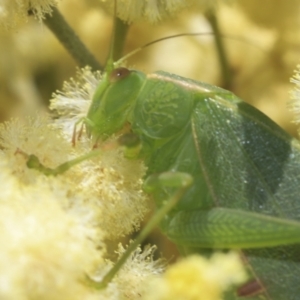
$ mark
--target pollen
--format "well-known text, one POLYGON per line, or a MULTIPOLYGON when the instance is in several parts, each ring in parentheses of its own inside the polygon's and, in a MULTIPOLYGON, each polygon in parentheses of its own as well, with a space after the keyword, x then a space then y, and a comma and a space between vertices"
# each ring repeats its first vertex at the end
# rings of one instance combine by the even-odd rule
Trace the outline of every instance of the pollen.
POLYGON ((164 274, 160 278, 156 278, 151 282, 149 284, 149 292, 144 299, 164 300, 173 299, 198 300, 221 300, 224 291, 225 291, 233 285, 243 283, 247 277, 241 261, 237 253, 233 252, 229 252, 228 254, 216 253, 209 259, 207 259, 198 255, 193 255, 180 261, 173 265, 169 266, 164 274))
POLYGON ((93 293, 82 283, 86 273, 94 270, 97 265, 103 261, 98 231, 85 224, 82 220, 83 214, 77 214, 63 206, 68 200, 63 192, 63 187, 56 183, 50 184, 41 178, 34 184, 26 185, 22 183, 12 174, 7 160, 2 156, 0 177, 2 185, 6 187, 0 191, 0 233, 1 246, 0 261, 0 298, 17 300, 26 299, 46 299, 52 300, 85 299, 93 293))
MULTIPOLYGON (((290 91, 290 96, 291 100, 288 105, 289 109, 294 113, 294 123, 298 124, 299 126, 300 122, 300 65, 298 65, 294 75, 291 79, 290 81, 294 84, 294 88, 290 91)), ((300 133, 300 129, 298 129, 299 134, 300 133)))
POLYGON ((14 27, 18 25, 26 22, 28 18, 28 11, 34 14, 35 18, 40 21, 44 18, 46 14, 50 14, 52 11, 52 7, 57 5, 58 0, 20 0, 22 1, 16 0, 2 0, 0 6, 0 23, 3 28, 8 29, 14 27))
MULTIPOLYGON (((143 250, 139 246, 128 259, 122 268, 108 287, 102 294, 103 299, 140 299, 144 295, 147 290, 147 283, 154 278, 162 274, 165 268, 166 262, 162 259, 154 260, 153 256, 156 249, 156 247, 147 245, 143 250), (119 295, 114 298, 111 297, 117 290, 119 295)), ((120 258, 123 253, 124 253, 126 249, 120 243, 117 252, 120 258)), ((98 273, 99 277, 101 277, 101 272, 98 273)))
POLYGON ((86 116, 94 94, 97 88, 102 77, 101 72, 92 72, 90 67, 86 67, 78 70, 75 78, 71 78, 69 81, 65 81, 63 86, 62 91, 58 91, 52 95, 52 99, 50 101, 50 109, 59 116, 55 122, 58 128, 62 129, 67 136, 71 136, 73 132, 74 126, 76 124, 84 117, 86 116))
MULTIPOLYGON (((183 9, 191 8, 191 7, 195 6, 201 9, 208 9, 218 1, 202 1, 188 0, 161 0, 163 1, 153 0, 144 1, 136 0, 124 0, 122 1, 118 1, 117 6, 117 13, 119 18, 126 22, 130 23, 143 20, 149 21, 151 23, 156 23, 164 19, 169 17, 173 17, 179 12, 183 9)), ((114 2, 112 1, 108 1, 108 0, 103 3, 113 12, 114 2)))

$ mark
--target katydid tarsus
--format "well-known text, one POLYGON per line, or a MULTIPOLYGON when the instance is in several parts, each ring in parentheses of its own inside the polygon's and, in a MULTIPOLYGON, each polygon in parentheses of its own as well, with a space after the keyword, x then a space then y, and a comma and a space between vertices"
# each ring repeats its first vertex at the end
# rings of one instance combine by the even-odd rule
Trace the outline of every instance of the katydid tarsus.
MULTIPOLYGON (((148 169, 145 190, 152 194, 159 211, 136 243, 140 242, 159 220, 162 231, 183 250, 201 252, 204 248, 206 253, 215 249, 240 249, 251 277, 248 283, 240 288, 240 292, 233 291, 227 295, 225 299, 298 299, 300 292, 299 278, 300 272, 300 202, 298 198, 300 194, 300 143, 291 137, 266 116, 228 91, 208 84, 160 71, 147 75, 141 72, 124 68, 110 62, 95 94, 87 116, 83 121, 89 135, 95 140, 106 139, 129 123, 132 134, 138 137, 141 151, 136 156, 143 159, 148 169)), ((35 156, 31 156, 27 166, 36 168, 49 175, 61 173, 73 165, 98 154, 102 150, 95 150, 89 154, 52 170, 43 167, 35 156)), ((122 264, 126 257, 125 255, 118 264, 122 264)))

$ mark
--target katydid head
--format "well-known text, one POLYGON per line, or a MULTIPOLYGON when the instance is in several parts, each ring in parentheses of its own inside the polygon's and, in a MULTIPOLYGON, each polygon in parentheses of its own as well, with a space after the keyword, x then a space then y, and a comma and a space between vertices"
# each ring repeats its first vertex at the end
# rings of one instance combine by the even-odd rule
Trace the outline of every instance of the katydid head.
POLYGON ((97 139, 99 138, 104 139, 123 128, 123 127, 129 118, 133 108, 140 89, 144 82, 145 76, 143 73, 125 68, 121 67, 112 70, 111 72, 105 74, 103 79, 96 91, 85 122, 88 134, 97 139))
POLYGON ((114 133, 122 129, 126 122, 130 120, 130 115, 133 109, 136 99, 141 88, 145 81, 146 75, 135 70, 131 70, 119 66, 127 59, 143 49, 149 46, 166 39, 188 35, 196 35, 194 34, 182 34, 168 37, 167 37, 153 41, 129 53, 114 63, 112 51, 114 45, 111 45, 111 51, 105 68, 105 72, 101 81, 93 97, 92 102, 85 120, 85 125, 89 136, 93 137, 94 140, 107 138, 114 133))

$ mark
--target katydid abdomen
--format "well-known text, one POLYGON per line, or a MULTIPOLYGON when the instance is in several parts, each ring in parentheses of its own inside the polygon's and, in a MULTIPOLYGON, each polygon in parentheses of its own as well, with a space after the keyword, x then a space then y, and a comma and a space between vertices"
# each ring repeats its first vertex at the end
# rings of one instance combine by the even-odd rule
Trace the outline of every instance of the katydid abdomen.
MULTIPOLYGON (((253 290, 253 294, 259 294, 248 299, 298 299, 300 292, 299 277, 300 273, 299 256, 299 245, 287 246, 279 246, 289 242, 290 237, 296 242, 300 243, 300 229, 295 229, 289 237, 285 230, 285 224, 281 227, 277 227, 266 219, 259 220, 237 213, 242 216, 236 220, 230 217, 231 210, 226 211, 226 216, 212 219, 212 228, 207 226, 210 211, 217 207, 233 209, 232 216, 238 210, 273 216, 283 219, 299 220, 300 204, 299 200, 300 188, 297 183, 300 178, 300 149, 298 141, 292 138, 266 116, 231 93, 216 87, 163 72, 157 72, 147 76, 140 87, 135 104, 129 118, 133 132, 139 136, 142 144, 142 154, 148 168, 148 175, 169 171, 177 171, 189 173, 193 176, 194 182, 179 203, 161 224, 162 229, 171 240, 182 246, 201 248, 259 248, 243 251, 250 265, 249 270, 255 281, 259 280, 262 286, 253 290)), ((157 206, 161 206, 172 192, 166 188, 160 188, 153 193, 157 206)), ((239 299, 234 295, 228 295, 228 299, 239 299)))

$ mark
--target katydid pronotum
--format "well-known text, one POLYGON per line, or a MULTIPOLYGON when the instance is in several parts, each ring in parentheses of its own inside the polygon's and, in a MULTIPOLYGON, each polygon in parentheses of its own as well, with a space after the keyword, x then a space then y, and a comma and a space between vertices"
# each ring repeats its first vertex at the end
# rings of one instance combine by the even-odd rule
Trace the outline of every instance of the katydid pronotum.
MULTIPOLYGON (((144 159, 148 169, 145 190, 152 194, 159 210, 136 243, 140 242, 154 225, 160 221, 161 230, 185 252, 205 250, 206 253, 215 249, 240 249, 252 279, 238 291, 225 295, 226 299, 297 299, 300 292, 299 278, 300 272, 299 256, 300 244, 299 200, 300 188, 297 183, 300 178, 300 143, 291 137, 272 121, 256 109, 242 101, 230 92, 214 86, 160 71, 147 75, 141 72, 124 68, 109 62, 102 80, 95 94, 87 116, 83 121, 90 136, 95 140, 104 139, 121 130, 125 124, 130 124, 132 134, 138 137, 140 150, 136 157, 144 159)), ((80 161, 98 155, 100 151, 96 150, 87 155, 51 170, 43 167, 35 156, 30 156, 27 166, 36 168, 49 175, 61 173, 80 161)), ((131 244, 118 266, 122 264, 136 244, 131 244)), ((101 285, 105 285, 112 275, 110 274, 101 285)))

